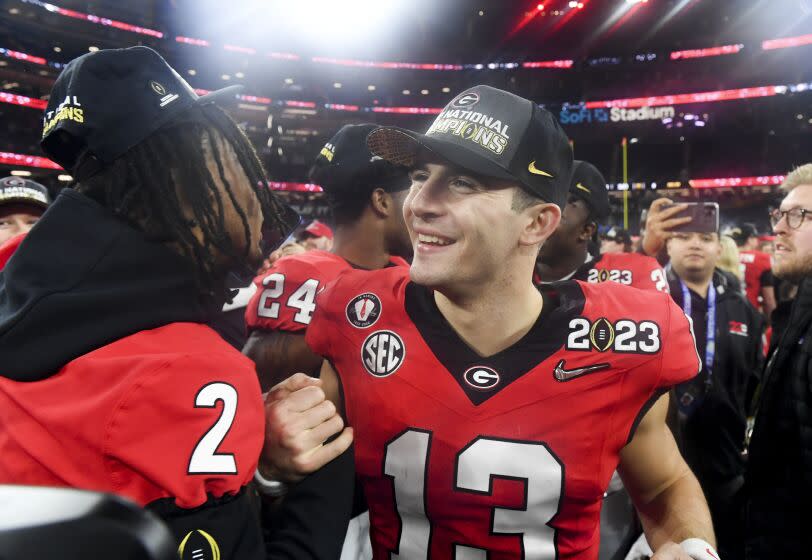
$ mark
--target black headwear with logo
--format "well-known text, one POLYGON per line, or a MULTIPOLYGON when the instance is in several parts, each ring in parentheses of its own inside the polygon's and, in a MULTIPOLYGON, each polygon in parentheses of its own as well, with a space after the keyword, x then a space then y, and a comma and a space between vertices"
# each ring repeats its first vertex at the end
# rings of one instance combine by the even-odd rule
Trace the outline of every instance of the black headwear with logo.
POLYGON ((323 187, 326 192, 335 197, 350 196, 370 188, 379 188, 392 192, 406 189, 410 185, 407 168, 393 164, 371 153, 366 142, 368 135, 380 126, 372 124, 355 124, 344 126, 327 142, 318 155, 310 171, 311 180, 323 187))
POLYGON ((601 221, 609 216, 611 210, 604 177, 595 166, 585 161, 575 160, 571 179, 569 192, 571 196, 575 196, 583 200, 589 208, 592 216, 596 221, 601 221))
POLYGON ((185 113, 195 105, 234 101, 242 86, 231 86, 200 97, 156 51, 146 47, 138 46, 129 48, 102 50, 81 56, 68 63, 54 84, 44 116, 41 144, 42 150, 80 181, 96 173, 161 128, 185 113))
POLYGON ((572 151, 568 138, 553 115, 533 102, 508 92, 480 84, 458 95, 446 106, 425 134, 394 127, 383 127, 371 133, 367 142, 372 152, 390 162, 412 168, 421 149, 430 150, 453 164, 480 175, 515 182, 532 194, 563 207, 566 202, 573 160, 572 151))
MULTIPOLYGON (((146 47, 102 50, 84 55, 69 62, 55 82, 44 117, 41 147, 48 156, 70 172, 78 182, 87 180, 113 164, 116 160, 160 130, 182 121, 193 113, 193 109, 211 104, 223 105, 234 101, 242 86, 232 86, 201 96, 155 51, 146 47)), ((289 207, 274 199, 272 206, 278 216, 270 220, 266 212, 262 243, 266 253, 279 245, 299 223, 299 216, 289 207)), ((256 180, 265 181, 264 175, 256 180)))
POLYGON ((45 209, 50 205, 51 201, 47 188, 40 184, 34 181, 14 176, 0 179, 0 205, 11 204, 22 204, 36 206, 45 209))

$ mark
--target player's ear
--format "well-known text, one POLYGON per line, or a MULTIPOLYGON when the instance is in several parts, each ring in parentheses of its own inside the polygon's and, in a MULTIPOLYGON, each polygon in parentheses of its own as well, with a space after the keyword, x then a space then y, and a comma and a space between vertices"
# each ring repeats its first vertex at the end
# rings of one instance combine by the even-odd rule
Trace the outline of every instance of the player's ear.
POLYGON ((370 204, 373 210, 379 217, 384 218, 388 217, 393 212, 394 204, 391 195, 381 188, 377 188, 370 194, 370 204))
POLYGON ((540 202, 529 207, 521 213, 526 218, 519 242, 523 245, 531 246, 540 244, 550 237, 559 225, 561 218, 561 209, 555 204, 540 202))

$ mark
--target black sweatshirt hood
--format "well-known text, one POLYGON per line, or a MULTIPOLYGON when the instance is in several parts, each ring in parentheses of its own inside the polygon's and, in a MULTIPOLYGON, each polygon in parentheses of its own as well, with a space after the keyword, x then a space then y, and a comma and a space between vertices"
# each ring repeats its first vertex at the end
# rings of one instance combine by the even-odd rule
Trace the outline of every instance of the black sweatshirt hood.
POLYGON ((51 376, 73 359, 134 333, 176 322, 206 322, 223 302, 204 302, 196 283, 193 264, 164 245, 148 240, 145 235, 114 216, 105 208, 76 191, 65 189, 27 236, 0 275, 0 376, 19 381, 37 381, 51 376))

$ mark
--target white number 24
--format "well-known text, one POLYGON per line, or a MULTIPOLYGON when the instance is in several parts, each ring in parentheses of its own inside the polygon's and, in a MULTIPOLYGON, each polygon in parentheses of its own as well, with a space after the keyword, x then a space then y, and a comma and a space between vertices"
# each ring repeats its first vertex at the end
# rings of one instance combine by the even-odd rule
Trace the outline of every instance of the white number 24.
MULTIPOLYGON (((292 319, 296 322, 308 325, 316 308, 315 300, 319 284, 318 279, 308 279, 295 291, 291 294, 286 303, 287 307, 298 310, 292 319)), ((280 273, 268 274, 261 282, 266 289, 262 292, 257 310, 260 317, 275 319, 279 318, 280 303, 275 301, 283 295, 286 277, 280 273)))

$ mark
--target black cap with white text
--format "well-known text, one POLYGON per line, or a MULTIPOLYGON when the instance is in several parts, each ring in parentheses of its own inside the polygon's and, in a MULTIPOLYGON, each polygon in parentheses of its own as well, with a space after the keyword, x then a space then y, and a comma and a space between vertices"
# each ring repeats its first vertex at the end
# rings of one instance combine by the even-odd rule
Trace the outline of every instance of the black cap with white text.
POLYGON ((109 49, 88 53, 73 60, 66 65, 54 84, 43 120, 41 147, 48 156, 79 179, 86 177, 112 162, 155 132, 196 105, 234 101, 242 86, 231 86, 200 97, 182 77, 155 51, 147 47, 137 46, 123 49, 109 49))
POLYGON ((476 174, 519 183, 525 190, 547 201, 563 207, 566 202, 573 162, 572 150, 568 138, 553 115, 533 102, 508 92, 480 84, 456 96, 443 110, 424 135, 398 127, 383 127, 372 132, 367 139, 370 150, 375 154, 397 165, 413 167, 420 151, 424 149, 435 153, 451 163, 476 174))

